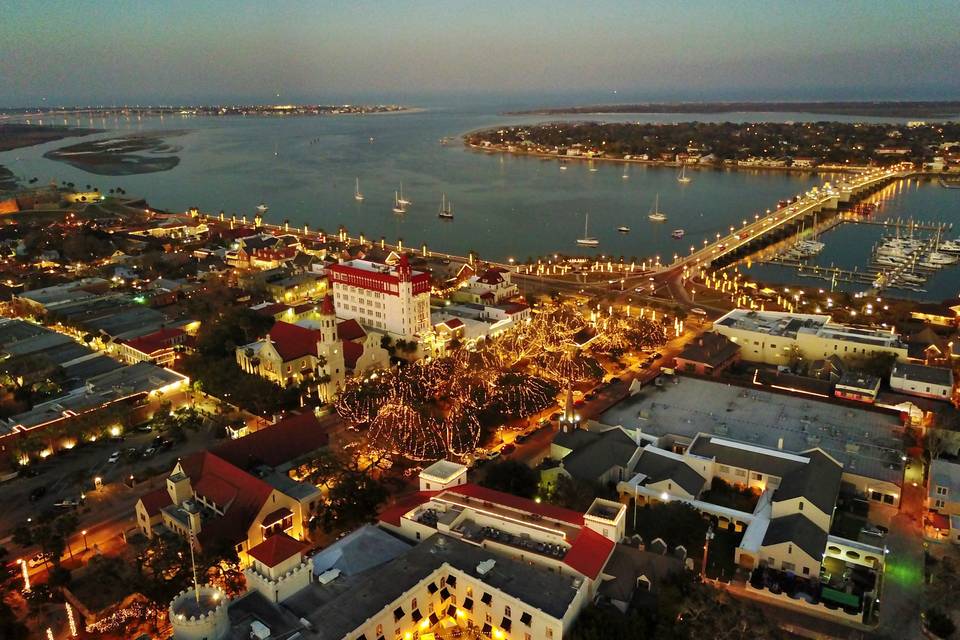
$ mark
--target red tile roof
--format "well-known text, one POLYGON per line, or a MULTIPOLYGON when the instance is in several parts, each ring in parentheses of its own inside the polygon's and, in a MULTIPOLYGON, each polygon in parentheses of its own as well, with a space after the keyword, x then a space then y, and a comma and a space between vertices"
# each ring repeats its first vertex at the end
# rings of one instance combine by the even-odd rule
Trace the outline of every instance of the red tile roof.
POLYGON ((191 482, 195 492, 208 497, 222 507, 226 506, 225 515, 205 520, 199 536, 201 544, 211 541, 222 541, 234 543, 247 539, 248 532, 259 512, 274 490, 269 484, 208 451, 202 451, 181 460, 180 465, 191 482), (225 498, 233 499, 228 505, 220 501, 225 498))
POLYGON ((248 554, 252 557, 268 567, 274 567, 293 556, 303 552, 308 546, 283 533, 279 533, 271 536, 249 550, 248 554))
POLYGON ((411 510, 425 503, 440 492, 437 491, 421 491, 416 493, 402 498, 395 504, 381 511, 378 517, 380 521, 399 527, 402 516, 411 510))
POLYGON ((320 312, 324 315, 335 315, 335 311, 333 297, 332 295, 326 295, 323 300, 321 306, 320 312))
POLYGON ((290 308, 290 305, 282 303, 273 303, 254 309, 259 314, 270 317, 275 317, 290 308))
POLYGON ((127 346, 145 354, 149 355, 173 346, 182 340, 185 333, 181 328, 165 328, 130 340, 125 342, 127 346))
POLYGON ((605 565, 613 550, 615 545, 613 541, 588 528, 584 527, 576 537, 564 558, 564 563, 585 576, 595 580, 605 565))
POLYGON ((354 319, 350 319, 337 324, 337 334, 339 339, 344 340, 356 340, 365 338, 367 334, 360 324, 354 319))
POLYGON ((319 332, 297 325, 281 321, 277 321, 271 329, 268 335, 277 351, 285 362, 295 360, 304 356, 317 354, 317 343, 319 339, 319 332))
POLYGON ((575 511, 545 503, 538 503, 534 501, 484 487, 471 483, 449 488, 445 490, 480 500, 489 502, 512 509, 534 514, 582 527, 584 523, 583 515, 575 511))
POLYGON ((161 487, 143 495, 140 499, 144 506, 148 516, 153 516, 159 513, 162 508, 171 504, 172 501, 166 487, 161 487))
POLYGON ((439 323, 451 329, 455 329, 465 325, 459 318, 452 318, 442 321, 444 322, 439 323))
POLYGON ((292 415, 282 419, 273 425, 237 439, 229 441, 214 449, 213 453, 239 468, 245 468, 254 462, 261 462, 272 467, 276 467, 323 447, 329 443, 328 426, 335 419, 328 419, 322 422, 316 418, 314 414, 309 412, 301 414, 292 415))
POLYGON ((363 345, 347 340, 341 342, 343 351, 345 365, 348 369, 352 370, 356 368, 357 362, 363 354, 364 350, 363 345))

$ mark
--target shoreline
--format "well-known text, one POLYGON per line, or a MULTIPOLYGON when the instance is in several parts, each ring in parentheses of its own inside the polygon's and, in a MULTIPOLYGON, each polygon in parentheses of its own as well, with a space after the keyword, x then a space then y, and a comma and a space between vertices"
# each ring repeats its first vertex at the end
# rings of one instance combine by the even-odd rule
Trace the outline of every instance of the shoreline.
POLYGON ((622 164, 633 164, 663 168, 671 168, 678 169, 682 167, 698 170, 768 171, 790 173, 826 174, 835 173, 860 173, 870 168, 861 166, 851 167, 830 165, 809 167, 742 166, 734 164, 711 164, 707 165, 682 163, 658 160, 646 160, 631 158, 567 156, 539 152, 518 150, 509 150, 496 146, 481 146, 464 141, 464 145, 468 150, 486 153, 498 153, 526 157, 534 157, 544 159, 560 161, 603 162, 622 164))

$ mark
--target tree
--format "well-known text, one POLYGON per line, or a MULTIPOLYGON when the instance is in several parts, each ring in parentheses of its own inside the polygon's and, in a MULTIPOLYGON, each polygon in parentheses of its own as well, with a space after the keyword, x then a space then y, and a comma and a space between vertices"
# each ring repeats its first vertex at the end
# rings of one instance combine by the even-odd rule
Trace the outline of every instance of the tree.
POLYGON ((956 626, 948 614, 941 610, 936 608, 929 608, 924 613, 924 620, 927 630, 939 638, 949 638, 956 630, 956 626))
POLYGON ((312 526, 320 525, 324 531, 328 533, 336 529, 347 529, 367 520, 388 497, 388 493, 382 483, 362 472, 350 470, 341 475, 335 485, 330 489, 327 504, 321 507, 316 522, 311 522, 312 526))
POLYGON ((600 492, 600 488, 595 485, 576 479, 562 473, 557 476, 557 480, 547 498, 549 502, 570 509, 582 512, 586 511, 600 492))
POLYGON ((512 460, 503 460, 488 466, 484 478, 479 482, 482 486, 526 498, 531 498, 536 494, 539 484, 539 477, 537 472, 525 464, 512 460))

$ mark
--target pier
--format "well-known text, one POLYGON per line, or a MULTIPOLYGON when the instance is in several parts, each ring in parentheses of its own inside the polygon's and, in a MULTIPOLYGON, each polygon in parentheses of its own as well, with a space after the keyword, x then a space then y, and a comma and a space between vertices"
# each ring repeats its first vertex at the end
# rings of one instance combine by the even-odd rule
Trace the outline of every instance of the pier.
POLYGON ((857 201, 892 182, 912 176, 913 170, 875 169, 868 172, 846 179, 834 186, 827 184, 822 187, 814 187, 798 200, 779 207, 764 216, 757 215, 752 223, 745 224, 738 230, 732 226, 726 236, 718 232, 716 240, 697 250, 692 246, 688 256, 679 256, 671 263, 663 267, 662 271, 676 271, 690 268, 697 269, 733 261, 739 256, 759 249, 792 233, 795 226, 820 212, 837 210, 841 205, 857 201))

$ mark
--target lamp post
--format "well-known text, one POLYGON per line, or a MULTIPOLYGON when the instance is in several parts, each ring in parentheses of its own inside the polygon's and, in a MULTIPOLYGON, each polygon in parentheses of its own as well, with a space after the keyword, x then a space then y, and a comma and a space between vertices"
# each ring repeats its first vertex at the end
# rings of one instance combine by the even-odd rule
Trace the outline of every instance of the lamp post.
POLYGON ((706 579, 706 572, 708 556, 709 546, 710 542, 714 539, 715 535, 713 529, 713 525, 710 524, 705 534, 704 552, 703 555, 701 571, 701 578, 706 579))
POLYGON ((81 534, 83 538, 84 546, 84 550, 88 550, 87 535, 87 531, 82 529, 81 534))

